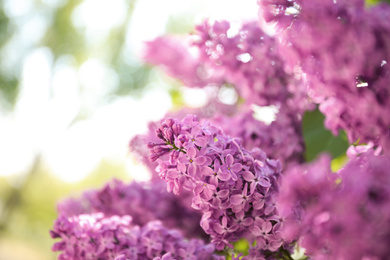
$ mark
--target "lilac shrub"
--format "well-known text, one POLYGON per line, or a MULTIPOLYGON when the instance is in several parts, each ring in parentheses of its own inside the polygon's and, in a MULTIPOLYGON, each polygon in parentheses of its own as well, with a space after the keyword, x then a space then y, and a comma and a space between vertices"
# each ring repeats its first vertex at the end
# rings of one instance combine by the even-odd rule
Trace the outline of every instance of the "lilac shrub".
POLYGON ((304 247, 308 259, 376 260, 389 258, 390 230, 390 159, 388 153, 390 146, 390 71, 390 6, 383 4, 368 8, 362 0, 259 0, 261 23, 245 22, 235 31, 228 21, 202 22, 191 37, 160 37, 146 44, 145 60, 159 66, 189 87, 207 88, 208 102, 204 107, 196 109, 185 108, 149 125, 149 132, 131 139, 130 149, 151 172, 151 182, 126 184, 116 180, 108 184, 103 189, 86 192, 80 198, 65 200, 58 205, 59 216, 51 232, 52 237, 62 239, 54 245, 53 250, 61 252, 58 259, 113 259, 117 260, 140 259, 166 260, 197 259, 225 259, 226 255, 234 259, 251 260, 292 259, 294 247, 304 247), (325 117, 324 125, 335 134, 340 130, 346 130, 350 143, 360 142, 368 145, 351 146, 347 152, 348 162, 336 172, 332 172, 330 155, 322 155, 313 162, 304 164, 305 145, 302 130, 302 121, 305 111, 313 109, 317 105, 325 117), (277 111, 274 121, 267 123, 255 119, 252 107, 274 107, 277 111), (225 105, 218 96, 218 91, 230 85, 239 96, 235 104, 225 105), (236 252, 233 244, 243 238, 249 245, 248 252, 236 252), (276 23, 276 36, 270 36, 260 28, 266 23, 276 23))
POLYGON ((178 195, 184 190, 189 190, 193 192, 193 198, 192 207, 203 212, 201 223, 203 229, 210 237, 218 250, 223 250, 225 246, 232 247, 231 243, 241 238, 245 238, 252 242, 256 242, 262 250, 278 251, 285 241, 280 237, 278 231, 282 226, 275 204, 275 196, 278 190, 278 181, 281 169, 280 161, 268 159, 265 153, 258 148, 251 151, 244 149, 240 144, 239 139, 231 138, 215 127, 206 122, 200 123, 194 115, 187 115, 183 120, 171 119, 166 119, 156 131, 156 135, 162 140, 158 143, 149 142, 148 146, 151 152, 150 159, 159 161, 158 172, 160 177, 168 183, 168 190, 178 195))
POLYGON ((390 68, 388 63, 390 59, 390 7, 386 4, 382 4, 369 8, 365 8, 363 0, 342 0, 338 1, 304 0, 260 0, 260 19, 264 19, 269 22, 277 22, 278 31, 277 36, 282 42, 280 52, 292 69, 299 66, 307 80, 308 92, 311 98, 319 104, 320 109, 326 117, 325 126, 335 134, 341 129, 346 130, 351 144, 359 139, 362 143, 372 141, 377 145, 381 145, 385 150, 389 149, 390 101, 389 103, 390 68))
POLYGON ((286 172, 283 184, 280 189, 280 193, 277 201, 280 210, 286 219, 283 232, 285 236, 295 239, 299 238, 301 244, 307 251, 307 255, 314 259, 387 259, 390 252, 389 248, 390 240, 390 158, 386 155, 378 155, 378 151, 365 147, 351 148, 348 153, 352 155, 348 164, 336 173, 330 171, 329 157, 324 157, 309 165, 296 166, 286 172))

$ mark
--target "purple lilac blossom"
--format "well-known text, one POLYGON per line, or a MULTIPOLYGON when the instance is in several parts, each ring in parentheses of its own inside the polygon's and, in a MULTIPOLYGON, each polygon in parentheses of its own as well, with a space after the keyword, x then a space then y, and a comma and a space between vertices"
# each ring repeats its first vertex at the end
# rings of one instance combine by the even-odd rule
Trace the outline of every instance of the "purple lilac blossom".
MULTIPOLYGON (((248 149, 260 146, 272 158, 276 158, 285 163, 302 161, 303 143, 301 124, 303 112, 314 107, 309 100, 301 79, 297 78, 293 73, 286 72, 284 63, 278 52, 279 47, 276 40, 262 31, 256 22, 248 22, 242 25, 237 34, 232 36, 230 22, 222 21, 213 23, 206 21, 196 27, 196 32, 193 37, 193 48, 198 48, 198 61, 222 73, 224 82, 232 85, 245 102, 238 111, 215 111, 206 115, 212 121, 211 116, 218 115, 216 121, 229 135, 242 138, 242 146, 248 149), (278 111, 275 121, 269 126, 253 118, 250 111, 250 104, 255 104, 259 106, 274 106, 278 111), (231 120, 239 124, 243 124, 247 127, 232 127, 231 120), (235 112, 234 118, 230 116, 235 112)), ((147 53, 153 53, 153 49, 158 47, 161 53, 165 45, 160 46, 160 38, 147 44, 147 53)), ((177 44, 177 48, 170 47, 168 52, 176 50, 182 54, 183 42, 177 39, 167 37, 166 41, 177 44)), ((156 64, 168 67, 177 67, 175 63, 154 62, 156 64)), ((190 77, 183 81, 194 81, 190 77)))
POLYGON ((53 246, 53 251, 60 251, 59 260, 96 260, 100 259, 109 260, 130 260, 174 259, 179 260, 184 259, 201 259, 205 260, 212 259, 220 259, 220 257, 213 254, 215 247, 211 244, 206 244, 201 240, 198 239, 186 240, 179 231, 168 229, 162 225, 161 221, 151 221, 142 226, 134 225, 130 216, 106 216, 102 213, 97 213, 93 214, 84 214, 76 216, 68 217, 60 215, 51 231, 52 238, 58 238, 62 239, 53 246))
POLYGON ((340 0, 336 1, 308 0, 260 0, 260 18, 268 22, 277 22, 278 32, 277 36, 281 41, 280 52, 291 68, 301 68, 307 81, 308 92, 311 98, 320 105, 320 110, 326 115, 325 126, 335 134, 341 129, 346 130, 351 144, 359 139, 364 143, 371 141, 383 147, 386 152, 390 147, 390 112, 390 96, 389 92, 390 78, 390 22, 390 5, 382 4, 369 8, 365 8, 363 0, 340 0))
POLYGON ((378 150, 373 150, 371 145, 363 147, 351 147, 348 152, 351 158, 344 168, 335 173, 330 172, 329 157, 323 157, 311 164, 298 166, 285 172, 283 183, 280 189, 278 200, 278 207, 281 214, 285 216, 284 226, 281 230, 281 234, 285 237, 299 240, 301 245, 306 249, 306 254, 314 259, 343 259, 347 260, 364 259, 387 259, 390 253, 389 245, 390 241, 390 158, 386 155, 378 155, 378 150))
MULTIPOLYGON (((216 100, 212 100, 207 106, 197 109, 184 109, 179 112, 173 113, 169 113, 166 117, 183 117, 187 114, 196 114, 198 118, 208 120, 212 123, 219 126, 226 134, 239 138, 243 147, 249 150, 259 147, 266 152, 267 156, 271 159, 278 159, 284 167, 291 163, 300 163, 303 161, 304 143, 301 128, 300 120, 296 120, 286 114, 278 113, 276 119, 268 125, 265 123, 254 118, 254 114, 253 110, 250 106, 244 105, 235 109, 230 106, 220 106, 216 100)), ((130 142, 130 151, 150 169, 151 175, 153 180, 159 178, 155 170, 157 163, 149 160, 149 152, 147 146, 143 145, 147 142, 156 143, 161 142, 154 133, 158 126, 163 120, 159 122, 154 122, 149 124, 149 131, 145 134, 134 137, 130 142)))
POLYGON ((285 70, 285 65, 278 51, 279 47, 277 41, 262 30, 257 22, 245 22, 236 34, 231 33, 231 24, 227 21, 218 21, 214 23, 206 21, 196 27, 196 31, 193 36, 188 39, 175 38, 171 36, 161 37, 147 43, 144 57, 146 61, 165 68, 168 73, 181 80, 189 87, 203 87, 209 85, 221 86, 224 82, 233 85, 240 96, 244 98, 246 103, 262 106, 274 105, 287 112, 293 115, 300 114, 306 110, 312 108, 311 102, 308 98, 302 80, 296 75, 285 70), (208 80, 199 85, 191 82, 199 82, 198 72, 198 66, 208 68, 217 80, 208 80), (184 61, 188 59, 192 60, 188 64, 197 63, 192 66, 177 66, 177 60, 184 61), (172 72, 177 70, 186 70, 186 73, 172 72), (192 61, 196 52, 196 62, 192 61), (192 47, 187 43, 192 41, 192 47))
MULTIPOLYGON (((192 207, 203 212, 201 223, 203 230, 211 236, 212 243, 216 245, 216 250, 223 250, 225 246, 232 247, 231 243, 242 238, 248 239, 251 243, 256 241, 262 249, 271 252, 279 250, 283 243, 282 239, 276 234, 280 227, 278 211, 275 205, 275 199, 278 188, 278 181, 281 170, 280 161, 268 159, 265 153, 258 148, 249 151, 242 147, 239 140, 227 136, 219 129, 207 122, 200 123, 194 115, 188 115, 182 120, 167 118, 156 131, 156 135, 164 142, 160 146, 170 145, 172 149, 157 159, 159 163, 157 171, 162 179, 168 183, 168 190, 178 195, 184 190, 189 190, 193 192, 193 198, 192 207), (259 182, 255 185, 251 184, 254 179, 259 182), (197 143, 193 140, 206 140, 197 143)), ((156 159, 156 146, 150 147, 151 159, 156 159)))
MULTIPOLYGON (((158 143, 162 141, 155 135, 155 130, 163 123, 164 119, 162 119, 156 122, 150 122, 148 125, 148 131, 144 134, 137 135, 130 140, 129 145, 130 152, 136 157, 136 159, 148 168, 151 175, 152 181, 159 180, 161 179, 155 171, 155 170, 158 165, 155 161, 150 160, 149 155, 149 148, 144 144, 149 142, 154 143, 158 143)), ((198 108, 182 108, 181 110, 173 112, 169 112, 164 118, 171 117, 183 117, 188 114, 195 114, 199 118, 211 118, 216 116, 217 114, 221 116, 223 115, 228 116, 232 115, 238 111, 235 105, 229 105, 221 103, 215 95, 211 93, 208 97, 208 102, 205 106, 198 108)))
POLYGON ((291 115, 300 114, 311 106, 305 91, 302 87, 296 87, 303 83, 291 73, 285 72, 283 59, 279 55, 277 41, 262 30, 257 22, 250 22, 244 23, 237 33, 232 35, 230 22, 224 21, 219 21, 212 23, 206 21, 196 27, 196 34, 198 37, 193 44, 199 48, 204 63, 210 64, 215 68, 224 72, 225 81, 233 85, 240 96, 244 98, 247 104, 255 104, 259 106, 268 106, 273 105, 291 115))
POLYGON ((126 184, 119 180, 114 179, 102 188, 97 190, 92 190, 84 192, 80 199, 71 198, 61 201, 57 206, 59 214, 67 217, 76 216, 82 214, 88 214, 101 212, 108 216, 132 216, 132 223, 141 226, 152 220, 160 220, 166 227, 178 229, 187 237, 208 238, 199 225, 201 217, 198 211, 191 208, 191 193, 184 193, 179 197, 172 195, 166 191, 166 183, 160 180, 151 182, 133 182, 126 184))

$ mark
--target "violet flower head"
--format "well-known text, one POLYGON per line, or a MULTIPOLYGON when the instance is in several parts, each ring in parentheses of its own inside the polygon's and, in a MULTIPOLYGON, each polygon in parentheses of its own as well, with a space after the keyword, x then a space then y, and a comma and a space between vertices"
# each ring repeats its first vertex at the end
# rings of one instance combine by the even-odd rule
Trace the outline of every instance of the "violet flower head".
POLYGON ((383 147, 385 152, 389 149, 390 103, 389 99, 390 71, 389 63, 390 57, 390 26, 388 22, 390 15, 390 6, 386 4, 380 4, 370 8, 366 8, 363 0, 350 1, 346 0, 335 1, 305 0, 284 1, 274 0, 260 0, 260 15, 264 14, 267 21, 277 22, 278 32, 277 36, 282 43, 279 50, 291 68, 299 67, 304 75, 309 94, 313 101, 320 104, 320 110, 325 116, 325 126, 336 135, 340 129, 346 130, 350 142, 353 143, 359 139, 362 143, 372 142, 383 147))
POLYGON ((161 222, 157 221, 153 221, 149 222, 143 226, 134 225, 129 216, 120 217, 116 216, 107 217, 100 213, 88 215, 81 215, 70 217, 60 216, 56 222, 51 232, 52 238, 61 238, 62 240, 53 246, 53 251, 60 251, 59 259, 81 260, 94 259, 120 260, 135 259, 142 259, 146 260, 159 259, 201 259, 206 260, 219 259, 213 254, 214 246, 210 244, 204 244, 204 242, 198 239, 187 240, 176 230, 170 230, 163 226, 161 222))
POLYGON ((58 204, 58 210, 60 214, 69 217, 76 216, 82 214, 88 214, 101 212, 108 216, 112 216, 116 215, 121 216, 132 216, 132 223, 142 226, 153 220, 160 220, 166 227, 171 228, 180 229, 186 236, 204 238, 205 234, 199 226, 201 215, 195 210, 190 207, 191 203, 191 194, 185 192, 179 197, 173 195, 167 192, 166 184, 160 180, 149 183, 143 183, 133 182, 126 184, 118 180, 113 180, 100 189, 87 191, 79 198, 72 198, 66 199, 58 204))
MULTIPOLYGON (((281 170, 281 165, 279 161, 268 159, 263 151, 256 149, 250 152, 241 146, 240 140, 229 137, 220 130, 207 122, 199 122, 192 115, 188 115, 183 120, 169 119, 172 125, 181 125, 181 132, 173 134, 173 139, 180 138, 185 141, 180 148, 164 135, 160 135, 160 139, 166 144, 171 145, 172 150, 180 153, 178 160, 169 162, 169 169, 165 166, 170 155, 164 155, 166 159, 161 158, 157 159, 162 166, 158 168, 160 177, 167 182, 169 187, 171 182, 175 185, 182 185, 182 190, 189 190, 193 192, 192 207, 201 211, 203 215, 201 225, 204 230, 211 238, 217 250, 223 250, 225 246, 232 247, 231 243, 240 239, 245 238, 252 242, 256 240, 263 241, 264 251, 277 251, 282 244, 280 238, 272 235, 277 231, 275 227, 280 219, 277 208, 270 199, 264 199, 261 205, 258 201, 264 198, 273 198, 278 189, 278 181, 281 170), (259 233, 254 234, 251 230, 255 222, 255 218, 264 219, 272 218, 273 220, 267 234, 259 233), (179 184, 169 171, 181 172, 184 180, 179 184), (195 138, 200 138, 208 142, 197 143, 189 141, 195 132, 195 138), (261 179, 260 185, 252 184, 255 178, 261 179), (250 178, 248 172, 257 177, 250 178), (270 247, 270 244, 279 246, 270 247)), ((159 129, 163 128, 168 124, 163 124, 159 129)))
POLYGON ((285 70, 283 61, 279 54, 277 41, 262 30, 257 22, 248 22, 243 24, 237 34, 232 34, 230 30, 230 23, 226 21, 218 21, 214 23, 206 21, 196 27, 198 38, 194 41, 194 45, 198 47, 204 63, 210 64, 215 68, 224 72, 225 81, 234 86, 239 95, 243 97, 248 104, 255 104, 261 106, 268 106, 273 105, 279 107, 285 106, 289 108, 290 113, 301 113, 310 107, 310 103, 308 99, 304 88, 299 88, 293 87, 301 83, 293 75, 285 70))

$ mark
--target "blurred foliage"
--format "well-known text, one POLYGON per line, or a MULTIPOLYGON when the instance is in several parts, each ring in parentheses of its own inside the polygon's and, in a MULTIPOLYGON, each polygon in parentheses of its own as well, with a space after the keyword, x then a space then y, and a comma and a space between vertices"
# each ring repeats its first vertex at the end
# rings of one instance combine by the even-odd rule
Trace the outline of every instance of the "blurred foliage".
MULTIPOLYGON (((0 104, 2 104, 2 107, 8 110, 12 108, 16 100, 19 91, 18 87, 19 81, 15 75, 7 74, 0 66, 0 104)), ((4 47, 8 41, 12 36, 12 27, 9 19, 6 15, 4 11, 4 5, 0 5, 0 57, 7 56, 3 53, 1 53, 4 47)))
POLYGON ((188 32, 190 32, 194 30, 193 21, 193 17, 192 17, 187 14, 181 14, 183 15, 172 16, 174 17, 169 17, 166 27, 166 33, 169 34, 176 34, 174 35, 181 34, 188 34, 188 32))
POLYGON ((86 45, 82 33, 75 28, 72 23, 72 14, 74 10, 83 0, 68 0, 65 4, 57 9, 52 10, 52 14, 53 18, 51 26, 48 29, 42 41, 42 45, 47 46, 51 49, 56 59, 65 54, 71 55, 75 58, 79 65, 87 59, 87 52, 86 45))
POLYGON ((349 145, 345 132, 340 131, 338 136, 334 137, 332 133, 324 127, 323 123, 325 118, 323 114, 317 109, 313 111, 307 111, 304 116, 303 121, 303 133, 305 145, 305 157, 306 161, 311 161, 315 159, 319 154, 323 152, 327 152, 331 154, 332 158, 334 158, 344 155, 349 145))
POLYGON ((241 239, 233 244, 234 246, 234 250, 237 252, 236 256, 241 253, 242 254, 245 256, 249 254, 249 252, 248 251, 250 246, 248 241, 245 239, 241 239))
MULTIPOLYGON (((124 165, 120 165, 107 161, 102 161, 100 165, 86 178, 77 184, 64 182, 57 177, 51 174, 49 170, 41 163, 29 173, 29 181, 22 186, 15 185, 15 179, 23 176, 14 176, 14 181, 10 182, 9 178, 0 177, 0 197, 12 199, 14 204, 8 218, 13 220, 1 223, 0 244, 4 240, 15 242, 10 244, 10 249, 0 247, 0 255, 4 255, 10 254, 9 250, 14 247, 20 247, 22 244, 24 249, 28 250, 32 250, 41 257, 36 259, 44 260, 55 259, 57 255, 49 250, 55 241, 49 237, 49 231, 52 227, 57 216, 56 207, 57 202, 62 199, 70 196, 79 197, 81 193, 88 189, 99 188, 105 183, 113 178, 117 178, 126 181, 130 180, 124 165), (40 254, 39 251, 48 253, 40 254), (16 195, 17 200, 13 199, 16 195), (15 195, 15 188, 17 193, 15 195)), ((20 255, 14 253, 13 257, 20 255)))
MULTIPOLYGON (((118 98, 129 95, 140 97, 145 89, 162 83, 156 81, 160 72, 137 59, 128 43, 129 26, 132 21, 134 11, 137 7, 136 0, 126 0, 127 7, 123 22, 109 28, 104 37, 95 42, 88 39, 87 28, 74 25, 74 16, 77 9, 83 4, 84 0, 73 0, 51 1, 32 0, 26 2, 27 9, 21 14, 10 14, 9 5, 14 5, 11 0, 0 1, 0 113, 12 115, 15 107, 18 103, 18 95, 23 85, 23 67, 25 60, 33 51, 43 47, 52 55, 51 66, 53 78, 57 62, 65 57, 71 61, 71 65, 77 72, 88 59, 96 59, 115 75, 117 80, 109 90, 96 101, 96 106, 107 104, 118 98), (29 41, 26 30, 30 17, 38 17, 46 23, 42 33, 32 32, 30 36, 37 39, 29 41), (7 66, 3 64, 11 56, 7 51, 17 49, 17 54, 7 66)), ((0 260, 18 260, 22 259, 39 260, 55 260, 57 255, 49 250, 55 241, 49 237, 49 231, 57 217, 56 204, 60 199, 71 196, 78 196, 87 189, 100 187, 109 180, 115 177, 125 181, 129 180, 129 176, 123 164, 118 164, 108 161, 104 161, 85 179, 77 183, 67 183, 53 175, 38 155, 34 165, 28 172, 6 177, 0 177, 0 260)), ((167 24, 166 33, 187 33, 193 28, 192 21, 193 15, 187 14, 174 18, 170 18, 167 24)), ((183 104, 180 92, 175 90, 180 84, 167 77, 162 79, 172 83, 168 89, 176 106, 183 104)), ((88 118, 94 113, 94 107, 88 109, 82 103, 72 123, 88 118)), ((88 89, 84 89, 82 83, 78 81, 79 95, 88 95, 88 89)), ((49 97, 54 89, 49 89, 49 97)))
POLYGON ((375 5, 383 2, 385 3, 389 3, 390 5, 390 0, 366 0, 366 5, 369 6, 375 5))
POLYGON ((342 168, 348 161, 348 156, 347 158, 346 154, 342 154, 342 155, 335 158, 331 161, 331 168, 332 172, 336 172, 342 168))

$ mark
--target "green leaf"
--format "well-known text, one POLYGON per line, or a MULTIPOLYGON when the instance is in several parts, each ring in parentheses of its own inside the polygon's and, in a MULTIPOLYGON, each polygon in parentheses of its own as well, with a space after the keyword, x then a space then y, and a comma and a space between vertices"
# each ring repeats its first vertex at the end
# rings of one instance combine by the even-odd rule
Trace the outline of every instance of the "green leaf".
POLYGON ((303 133, 305 145, 305 157, 306 161, 311 161, 315 159, 319 154, 323 152, 327 152, 331 154, 333 158, 339 157, 345 153, 349 145, 346 135, 344 131, 340 131, 338 136, 334 136, 329 130, 325 129, 323 123, 325 118, 317 108, 316 110, 306 112, 303 119, 303 133))

